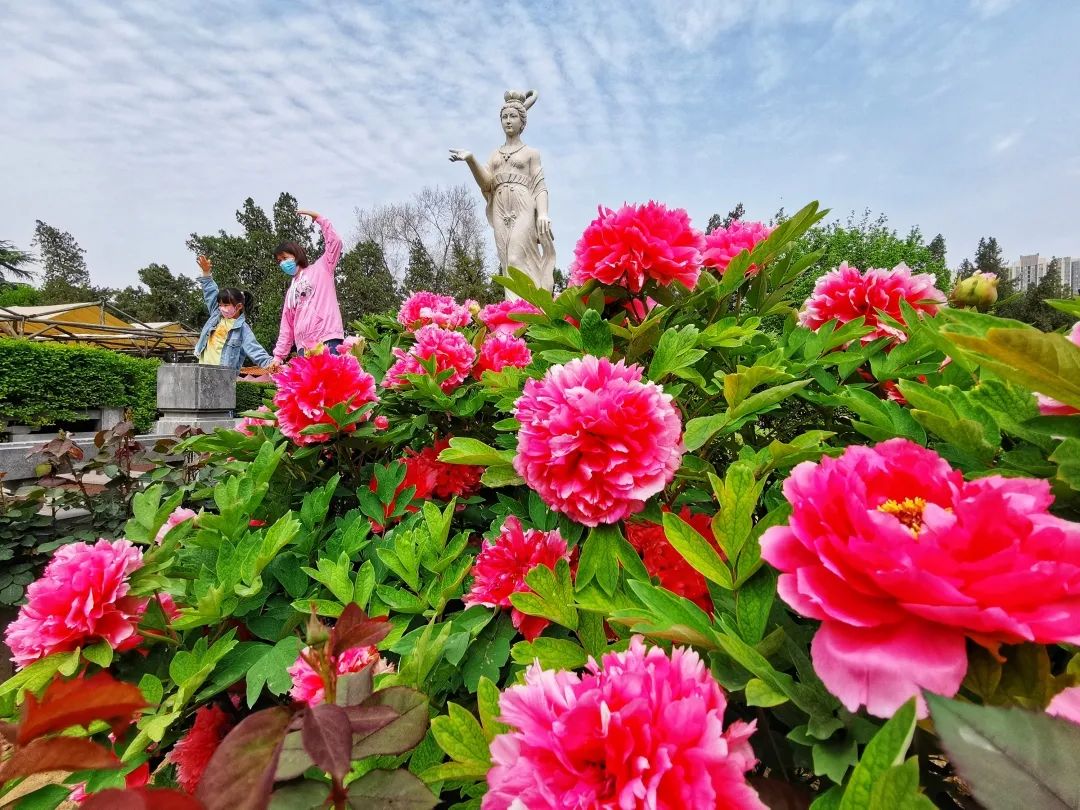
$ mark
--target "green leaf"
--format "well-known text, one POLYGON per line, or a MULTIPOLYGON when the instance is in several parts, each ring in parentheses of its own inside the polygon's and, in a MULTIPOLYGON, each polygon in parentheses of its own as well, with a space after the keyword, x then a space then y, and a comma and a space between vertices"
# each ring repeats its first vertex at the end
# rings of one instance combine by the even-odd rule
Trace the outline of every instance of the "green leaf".
POLYGON ((1042 712, 976 706, 927 694, 926 698, 937 731, 950 760, 972 791, 976 799, 988 810, 1027 808, 1043 810, 1067 810, 1080 807, 1080 772, 1076 767, 1076 752, 1080 750, 1080 726, 1042 712))
POLYGON ((481 677, 478 683, 476 691, 478 712, 481 725, 489 742, 496 736, 508 730, 509 726, 496 720, 500 714, 500 691, 493 681, 485 677, 481 677))
POLYGON ((747 705, 768 708, 774 707, 788 702, 789 698, 784 694, 774 689, 763 681, 757 678, 750 678, 745 687, 745 698, 747 705))
POLYGON ((814 774, 826 776, 835 783, 840 784, 849 768, 858 762, 857 743, 853 736, 847 735, 839 739, 822 742, 815 742, 812 747, 814 774))
POLYGON ((449 446, 440 453, 439 460, 445 463, 481 466, 504 465, 512 460, 514 452, 499 451, 479 440, 465 437, 454 437, 449 440, 449 446))
POLYGON ((478 779, 485 776, 491 764, 488 738, 479 722, 472 714, 457 704, 450 702, 447 706, 447 714, 432 719, 431 728, 435 738, 442 750, 456 763, 467 768, 470 775, 478 779))
POLYGON ((919 771, 917 758, 913 757, 902 764, 891 768, 882 775, 874 784, 868 810, 936 810, 933 802, 919 791, 919 771))
POLYGON ((753 645, 759 643, 765 635, 770 611, 775 597, 777 575, 772 568, 762 568, 758 572, 739 588, 735 595, 736 601, 736 624, 742 638, 748 643, 753 645))
POLYGON ((707 354, 705 350, 695 348, 700 333, 696 326, 689 325, 679 329, 668 329, 661 336, 656 346, 653 357, 649 365, 648 376, 653 381, 660 382, 670 374, 691 366, 707 354))
POLYGON ((507 615, 501 615, 497 621, 485 627, 470 647, 462 664, 462 676, 467 689, 471 692, 476 692, 482 676, 496 682, 500 679, 501 669, 510 658, 510 640, 518 634, 507 615))
POLYGON ((587 662, 588 654, 580 645, 568 640, 544 637, 539 637, 531 642, 523 641, 515 644, 511 651, 511 655, 516 663, 527 666, 538 660, 543 669, 566 670, 580 669, 587 662))
POLYGON ((495 489, 510 486, 516 486, 524 484, 524 480, 514 469, 512 465, 508 464, 496 464, 488 467, 481 476, 481 482, 484 486, 495 489))
POLYGON ((680 555, 688 561, 690 565, 707 579, 728 590, 733 589, 733 582, 730 570, 712 545, 689 524, 676 514, 668 512, 663 515, 663 523, 667 539, 680 555))
POLYGON ((569 563, 564 559, 560 559, 557 563, 555 571, 544 565, 536 565, 526 576, 526 582, 533 592, 520 592, 510 595, 511 602, 518 610, 529 615, 547 618, 569 629, 576 629, 578 620, 577 611, 574 605, 574 586, 570 578, 569 563))
POLYGON ((297 636, 288 636, 279 641, 262 656, 259 661, 251 666, 247 674, 247 705, 252 708, 258 699, 264 686, 270 690, 272 694, 281 695, 288 691, 292 684, 291 677, 286 670, 296 661, 303 644, 297 636))
POLYGON ((915 727, 915 698, 903 705, 889 721, 879 730, 868 744, 845 789, 839 810, 865 810, 870 804, 874 784, 891 768, 901 763, 914 735, 915 727))
POLYGON ((113 656, 113 650, 111 646, 108 642, 103 640, 84 649, 82 654, 85 659, 103 668, 108 668, 112 662, 113 656))
POLYGON ((438 800, 417 776, 404 769, 392 770, 377 769, 369 772, 348 786, 348 807, 352 810, 370 810, 374 808, 393 808, 397 810, 429 810, 439 805, 438 800))
POLYGON ((582 547, 577 573, 576 586, 579 591, 595 578, 602 589, 609 595, 613 594, 618 584, 619 572, 617 561, 617 545, 622 531, 615 525, 602 525, 591 529, 582 547))
POLYGON ((593 309, 589 309, 581 316, 579 328, 582 340, 582 349, 584 353, 600 357, 609 357, 613 350, 613 340, 610 327, 603 319, 600 313, 593 309))

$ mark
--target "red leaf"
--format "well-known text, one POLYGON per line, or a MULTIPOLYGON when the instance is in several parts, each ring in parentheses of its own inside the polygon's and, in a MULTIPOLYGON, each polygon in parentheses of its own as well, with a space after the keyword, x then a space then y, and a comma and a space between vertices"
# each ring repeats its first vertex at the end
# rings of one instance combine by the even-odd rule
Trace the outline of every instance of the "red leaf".
POLYGON ((72 771, 115 768, 120 766, 119 760, 104 747, 88 739, 71 737, 59 737, 48 739, 38 739, 19 749, 0 767, 0 783, 15 778, 48 771, 72 771))
POLYGON ((208 810, 263 810, 268 804, 282 744, 292 715, 286 707, 273 707, 248 716, 228 734, 214 753, 200 782, 196 794, 208 810))
POLYGON ((349 716, 343 707, 332 704, 322 703, 311 707, 305 715, 302 730, 302 738, 304 749, 317 766, 338 779, 343 779, 350 769, 352 730, 349 716))
POLYGON ((336 657, 346 650, 356 647, 375 645, 389 634, 392 628, 386 617, 369 618, 357 604, 351 602, 344 609, 331 632, 331 654, 336 657))
POLYGON ((134 713, 148 706, 137 686, 117 681, 107 672, 101 672, 89 678, 79 677, 69 681, 56 680, 50 683, 40 701, 31 694, 27 695, 18 736, 18 744, 23 745, 36 738, 48 733, 62 730, 75 725, 84 726, 94 720, 115 721, 129 721, 134 713))
POLYGON ((128 790, 111 789, 92 794, 80 805, 80 810, 205 810, 204 805, 193 797, 185 793, 170 789, 137 788, 128 790))

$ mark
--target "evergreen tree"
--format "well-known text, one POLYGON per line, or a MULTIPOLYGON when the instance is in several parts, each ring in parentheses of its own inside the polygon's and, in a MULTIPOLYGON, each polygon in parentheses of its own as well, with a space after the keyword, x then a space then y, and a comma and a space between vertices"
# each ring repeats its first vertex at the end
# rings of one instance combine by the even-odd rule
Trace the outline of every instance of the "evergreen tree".
POLYGON ((28 266, 34 261, 34 257, 30 254, 16 248, 12 242, 5 240, 0 240, 0 281, 9 276, 14 279, 25 281, 30 279, 33 275, 28 266))
MULTIPOLYGON (((447 270, 446 287, 447 293, 460 302, 470 298, 482 304, 491 303, 492 286, 484 265, 484 261, 478 245, 471 251, 467 251, 456 239, 452 244, 449 266, 447 270)), ((494 300, 501 300, 501 295, 494 300)))
POLYGON ((349 324, 369 314, 393 313, 401 304, 401 296, 394 279, 388 267, 381 247, 375 241, 367 240, 359 243, 343 255, 337 269, 336 284, 344 323, 349 324))
POLYGON ((1003 279, 1007 278, 1007 268, 1000 248, 995 237, 984 237, 979 240, 974 259, 975 268, 981 272, 991 272, 1003 279))
POLYGON ((436 267, 424 245, 415 241, 410 245, 408 262, 403 287, 406 294, 422 291, 430 291, 444 294, 444 290, 437 289, 436 267))
POLYGON ((71 234, 37 220, 33 245, 40 255, 43 272, 42 299, 47 304, 74 303, 96 299, 98 292, 92 288, 84 256, 85 252, 71 234))
POLYGON ((725 217, 721 218, 719 214, 713 214, 708 221, 706 229, 706 234, 711 233, 719 228, 728 228, 735 220, 741 220, 745 214, 745 209, 743 204, 740 200, 733 209, 731 209, 725 217))
POLYGON ((207 314, 199 285, 190 277, 173 274, 167 266, 153 263, 138 271, 139 279, 145 287, 131 286, 115 292, 112 296, 113 304, 126 314, 144 322, 178 322, 193 328, 201 325, 207 314))
POLYGON ((931 256, 938 261, 944 263, 946 256, 946 244, 943 235, 938 233, 927 246, 931 256))

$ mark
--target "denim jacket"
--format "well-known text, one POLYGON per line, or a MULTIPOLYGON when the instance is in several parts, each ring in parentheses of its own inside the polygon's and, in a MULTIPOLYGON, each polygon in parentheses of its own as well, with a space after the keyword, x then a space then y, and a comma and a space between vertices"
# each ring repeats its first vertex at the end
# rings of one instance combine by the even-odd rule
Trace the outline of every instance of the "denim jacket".
MULTIPOLYGON (((245 355, 261 367, 268 367, 273 360, 256 338, 253 332, 246 322, 245 315, 240 313, 229 332, 222 350, 221 365, 239 370, 242 366, 245 355)), ((206 347, 211 335, 222 319, 218 306, 219 287, 211 276, 201 276, 198 280, 202 287, 203 297, 210 316, 202 329, 195 350, 196 357, 201 356, 206 347)))

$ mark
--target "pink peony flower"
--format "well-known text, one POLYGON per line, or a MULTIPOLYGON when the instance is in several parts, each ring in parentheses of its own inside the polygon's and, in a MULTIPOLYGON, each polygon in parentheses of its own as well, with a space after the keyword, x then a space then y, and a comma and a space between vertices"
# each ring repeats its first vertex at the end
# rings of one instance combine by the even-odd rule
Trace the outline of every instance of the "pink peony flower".
POLYGON ((388 418, 384 415, 379 415, 374 418, 373 423, 375 428, 379 430, 385 430, 389 428, 390 423, 388 418))
POLYGON ((507 810, 511 808, 619 808, 767 810, 744 776, 757 764, 749 741, 756 725, 737 721, 724 728, 725 695, 695 651, 676 647, 669 655, 657 646, 646 650, 641 638, 635 636, 625 652, 605 654, 602 668, 590 660, 585 674, 543 670, 536 663, 526 671, 525 684, 509 687, 500 698, 500 719, 512 729, 491 741, 492 767, 487 776, 489 790, 482 800, 482 810, 507 810))
POLYGON ((1048 714, 1060 717, 1080 725, 1080 687, 1075 686, 1066 689, 1054 696, 1046 710, 1048 714))
POLYGON ((419 328, 415 334, 416 343, 406 352, 399 348, 394 349, 394 354, 398 359, 387 371, 382 384, 388 388, 398 388, 409 384, 403 375, 428 373, 419 361, 435 359, 436 375, 451 369, 452 374, 439 384, 443 391, 448 392, 458 386, 469 374, 476 356, 476 351, 465 336, 460 333, 430 325, 419 328))
MULTIPOLYGON (((723 274, 733 258, 744 250, 752 252, 757 245, 767 239, 775 229, 760 222, 744 222, 735 220, 726 228, 719 228, 705 236, 705 249, 703 253, 703 264, 723 274)), ((746 274, 752 276, 756 274, 759 268, 755 265, 750 265, 746 274)))
POLYGON ((159 529, 155 538, 155 542, 159 544, 163 541, 168 533, 177 526, 189 520, 193 520, 197 517, 197 513, 193 510, 181 507, 177 507, 168 517, 165 524, 159 529))
POLYGON ((507 367, 523 368, 529 365, 532 359, 531 353, 525 341, 510 334, 497 332, 488 336, 482 345, 473 374, 479 380, 485 371, 491 370, 497 373, 507 367))
MULTIPOLYGON (((309 650, 305 648, 292 666, 287 670, 292 678, 293 684, 289 694, 294 700, 313 706, 324 701, 324 685, 321 677, 302 656, 309 650)), ((375 646, 356 647, 343 651, 335 662, 335 669, 338 676, 361 671, 370 664, 376 663, 376 675, 379 670, 380 654, 375 646)), ((385 666, 381 671, 388 671, 385 666)))
POLYGON ((873 447, 851 446, 838 458, 798 464, 784 484, 784 494, 794 509, 788 525, 768 528, 761 539, 762 557, 781 571, 777 592, 797 612, 822 622, 812 644, 813 665, 829 690, 852 712, 863 704, 871 714, 886 718, 922 688, 947 696, 955 695, 967 670, 966 637, 992 648, 999 643, 1080 643, 1080 526, 1049 514, 1052 499, 1048 481, 994 476, 967 481, 940 456, 905 439, 892 439, 873 447))
POLYGON ((471 321, 469 306, 471 302, 466 301, 465 305, 459 305, 453 297, 426 291, 420 291, 413 294, 401 304, 397 319, 408 331, 413 332, 426 325, 435 325, 452 329, 467 326, 471 321))
POLYGON ((498 303, 485 306, 479 313, 478 320, 485 325, 490 332, 497 333, 514 334, 527 328, 528 324, 511 318, 512 314, 542 314, 541 310, 528 302, 519 299, 517 300, 505 300, 498 303))
POLYGON ((642 381, 641 367, 587 355, 550 368, 542 380, 529 379, 515 405, 515 416, 521 424, 513 467, 550 507, 588 526, 616 522, 643 509, 646 500, 664 489, 678 470, 684 450, 681 438, 681 419, 671 399, 656 383, 642 381))
POLYGON ((890 337, 900 342, 907 341, 904 331, 882 321, 881 312, 903 324, 900 302, 904 300, 917 311, 935 314, 946 299, 944 293, 934 287, 934 277, 929 274, 912 275, 910 268, 902 263, 892 270, 871 268, 864 273, 844 262, 838 268, 825 274, 818 279, 811 295, 804 304, 798 319, 802 325, 815 331, 828 322, 835 320, 843 324, 862 317, 873 331, 861 339, 864 344, 883 337, 890 337))
POLYGON ((524 531, 518 518, 508 515, 501 528, 499 536, 493 541, 485 541, 472 569, 473 583, 469 593, 462 599, 467 606, 480 604, 489 607, 511 608, 512 625, 529 641, 535 639, 549 623, 547 619, 527 615, 512 606, 510 594, 532 591, 525 581, 526 575, 539 564, 554 570, 559 559, 569 560, 568 546, 557 530, 548 532, 532 529, 524 531))
POLYGON ((701 252, 705 246, 704 236, 692 227, 684 209, 669 209, 661 203, 650 202, 644 205, 625 205, 617 211, 600 207, 599 216, 586 229, 575 248, 570 279, 571 285, 580 286, 593 278, 602 284, 622 286, 635 293, 641 291, 647 280, 666 286, 676 281, 693 290, 696 285, 701 265, 701 252))
POLYGON ((351 335, 344 338, 341 344, 338 345, 337 350, 337 354, 350 354, 356 346, 363 345, 364 340, 358 336, 351 335))
MULTIPOLYGON (((1080 414, 1080 410, 1043 394, 1036 393, 1039 410, 1042 415, 1051 416, 1068 416, 1080 414)), ((1069 341, 1080 348, 1080 320, 1072 328, 1068 337, 1069 341)))
POLYGON ((276 424, 273 412, 264 405, 257 409, 259 413, 267 415, 263 418, 255 417, 243 417, 236 429, 241 433, 248 436, 253 436, 256 428, 263 427, 272 427, 276 424))
POLYGON ((174 621, 180 616, 180 609, 176 604, 174 597, 170 594, 166 592, 159 592, 156 597, 164 615, 170 622, 174 621))
POLYGON ((17 618, 6 628, 5 641, 13 653, 12 659, 20 669, 52 653, 70 651, 105 639, 114 650, 123 651, 137 646, 140 639, 137 630, 139 618, 145 610, 146 600, 128 596, 130 575, 142 565, 142 551, 126 540, 109 541, 102 539, 93 545, 79 542, 59 547, 41 577, 27 588, 27 603, 20 608, 17 618))
MULTIPOLYGON (((295 358, 273 377, 278 387, 274 397, 280 430, 297 444, 308 445, 329 441, 332 433, 302 434, 303 429, 320 424, 338 427, 327 411, 333 406, 344 403, 348 412, 359 410, 365 404, 378 401, 374 378, 362 369, 358 360, 353 356, 323 352, 295 358)), ((340 428, 345 432, 355 431, 356 424, 340 428)))
POLYGON ((167 756, 168 761, 175 765, 177 781, 182 788, 190 794, 194 793, 213 755, 222 741, 234 725, 232 719, 216 704, 197 708, 193 726, 174 746, 167 756))

